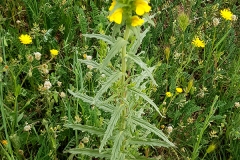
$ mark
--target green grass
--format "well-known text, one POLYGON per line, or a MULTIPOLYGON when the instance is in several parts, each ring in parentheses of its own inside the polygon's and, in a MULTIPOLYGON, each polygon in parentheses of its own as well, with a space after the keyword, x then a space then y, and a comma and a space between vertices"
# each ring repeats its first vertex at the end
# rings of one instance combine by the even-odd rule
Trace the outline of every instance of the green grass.
MULTIPOLYGON (((102 40, 86 38, 84 34, 98 34, 113 35, 113 24, 108 21, 108 8, 111 2, 102 1, 48 0, 23 0, 13 1, 1 0, 0 5, 0 105, 1 109, 0 134, 0 140, 7 140, 8 144, 0 143, 0 159, 27 159, 31 160, 66 159, 91 159, 85 154, 76 154, 68 152, 71 148, 84 148, 99 149, 102 137, 63 126, 69 124, 81 124, 106 129, 111 118, 111 114, 104 111, 95 106, 73 96, 68 90, 85 94, 91 97, 95 97, 108 78, 96 69, 90 69, 83 63, 84 54, 91 56, 95 62, 102 64, 111 46, 102 40), (18 37, 22 34, 29 34, 33 39, 33 43, 29 45, 21 44, 18 37), (59 49, 59 54, 53 58, 50 54, 49 49, 59 49), (48 79, 52 85, 49 90, 44 89, 44 84, 48 79), (34 58, 34 51, 42 54, 39 61, 34 58), (24 131, 24 127, 28 125, 32 127, 30 131, 24 131), (84 137, 89 139, 88 143, 83 141, 84 137)), ((132 99, 138 106, 143 105, 144 119, 161 129, 171 142, 175 144, 176 148, 157 147, 144 145, 136 150, 132 149, 129 153, 147 158, 172 159, 239 159, 240 147, 240 108, 238 102, 240 102, 240 57, 240 36, 239 21, 226 21, 220 15, 220 10, 227 8, 238 17, 240 16, 239 2, 235 0, 227 1, 166 1, 151 0, 150 4, 152 8, 150 15, 154 15, 153 21, 155 26, 145 24, 141 27, 142 31, 150 27, 150 31, 146 35, 138 51, 145 51, 139 56, 150 67, 154 66, 153 75, 158 86, 146 82, 145 88, 141 88, 142 92, 150 97, 157 106, 164 117, 159 116, 154 109, 146 105, 143 97, 139 98, 129 95, 128 99, 132 99), (203 48, 194 47, 192 41, 196 35, 207 44, 203 48), (214 144, 217 148, 209 153, 205 153, 210 144, 214 144), (218 26, 213 26, 213 18, 219 18, 220 22, 218 26), (176 93, 176 87, 183 87, 183 93, 176 93), (166 97, 165 92, 171 92, 174 96, 166 97), (186 17, 180 17, 182 12, 186 17)), ((120 82, 115 84, 100 97, 107 99, 112 103, 120 98, 112 95, 121 91, 120 82)), ((142 73, 142 68, 131 62, 127 62, 126 72, 132 79, 136 75, 142 73)), ((122 59, 114 57, 108 67, 114 71, 122 67, 119 63, 122 59)), ((115 142, 111 138, 105 147, 113 147, 115 142)), ((129 40, 130 44, 136 40, 135 35, 130 34, 129 40)), ((159 138, 150 132, 145 138, 159 138)), ((135 83, 129 80, 130 88, 134 87, 135 83)), ((144 136, 143 132, 138 132, 139 136, 144 136)))

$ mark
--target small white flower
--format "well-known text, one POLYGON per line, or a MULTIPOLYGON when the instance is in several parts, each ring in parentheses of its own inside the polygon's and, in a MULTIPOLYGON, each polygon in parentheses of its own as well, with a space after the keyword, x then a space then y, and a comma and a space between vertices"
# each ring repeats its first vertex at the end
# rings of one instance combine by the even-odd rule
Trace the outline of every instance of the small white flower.
POLYGON ((58 81, 57 84, 60 88, 62 84, 62 82, 58 81))
POLYGON ((238 17, 236 15, 232 15, 232 19, 233 21, 237 21, 238 17))
POLYGON ((37 52, 32 53, 34 54, 36 60, 40 60, 41 58, 41 53, 37 52))
POLYGON ((87 65, 87 69, 88 67, 91 71, 93 68, 93 66, 91 65, 87 65))
POLYGON ((240 107, 240 103, 239 102, 235 102, 235 107, 238 108, 240 107))
POLYGON ((60 95, 61 98, 65 98, 66 96, 67 95, 63 92, 61 92, 60 95))
POLYGON ((88 60, 92 60, 92 56, 88 56, 87 54, 86 59, 88 60))
POLYGON ((83 143, 88 143, 89 142, 89 138, 88 137, 84 137, 82 140, 83 143))
POLYGON ((172 126, 168 126, 167 129, 168 134, 169 134, 173 131, 173 127, 172 126))
POLYGON ((50 81, 46 80, 44 83, 44 89, 45 87, 48 91, 50 89, 52 85, 50 81))
POLYGON ((29 125, 27 125, 24 127, 24 131, 27 132, 31 130, 31 126, 29 125))
POLYGON ((218 26, 218 25, 220 22, 218 18, 213 18, 213 23, 214 27, 218 26))
POLYGON ((107 76, 105 74, 101 74, 101 77, 104 78, 107 76))

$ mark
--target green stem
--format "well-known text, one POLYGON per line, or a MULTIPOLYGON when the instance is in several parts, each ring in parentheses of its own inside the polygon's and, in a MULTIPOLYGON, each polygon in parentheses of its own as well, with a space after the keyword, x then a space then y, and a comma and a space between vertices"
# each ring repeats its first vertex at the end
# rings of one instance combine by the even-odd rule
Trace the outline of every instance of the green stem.
POLYGON ((197 138, 197 143, 195 143, 194 148, 192 155, 192 156, 191 160, 195 160, 198 156, 198 154, 200 147, 199 148, 202 138, 202 137, 204 133, 204 132, 207 128, 209 124, 210 120, 210 119, 213 115, 215 111, 214 107, 216 102, 217 102, 218 98, 218 96, 216 95, 213 102, 211 107, 210 110, 209 114, 206 118, 204 122, 204 124, 200 132, 200 133, 197 138))

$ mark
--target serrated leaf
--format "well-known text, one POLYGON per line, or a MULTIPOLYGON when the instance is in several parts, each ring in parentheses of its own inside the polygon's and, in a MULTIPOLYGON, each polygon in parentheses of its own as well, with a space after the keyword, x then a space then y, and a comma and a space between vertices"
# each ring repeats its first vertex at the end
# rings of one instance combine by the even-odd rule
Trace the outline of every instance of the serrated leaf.
POLYGON ((96 38, 104 41, 111 45, 114 44, 115 40, 111 37, 106 35, 98 34, 83 34, 83 36, 90 38, 96 38))
POLYGON ((147 66, 141 59, 140 57, 134 54, 130 53, 126 55, 128 56, 127 57, 132 60, 136 63, 143 69, 145 70, 147 74, 153 82, 155 86, 156 85, 157 87, 157 85, 156 81, 155 81, 151 71, 147 66))
POLYGON ((68 92, 72 95, 77 98, 79 98, 85 102, 91 104, 95 104, 94 98, 86 95, 82 93, 78 93, 80 92, 76 93, 68 89, 68 92))
MULTIPOLYGON (((146 71, 142 71, 141 74, 134 79, 133 82, 137 84, 134 86, 139 87, 140 85, 143 81, 145 79, 149 77, 146 71)), ((150 67, 149 69, 151 73, 152 73, 155 68, 156 67, 150 67)))
POLYGON ((113 107, 112 105, 105 102, 103 102, 98 100, 94 101, 96 100, 94 98, 89 96, 82 93, 76 93, 70 90, 67 91, 75 97, 75 98, 79 98, 80 99, 84 102, 88 103, 92 105, 94 105, 100 109, 104 110, 102 111, 110 112, 112 113, 114 109, 114 105, 113 107))
POLYGON ((154 18, 155 15, 153 15, 149 16, 148 14, 144 14, 143 17, 145 21, 149 23, 153 26, 155 27, 155 24, 153 20, 151 19, 154 18))
POLYGON ((94 98, 95 100, 99 99, 102 94, 107 91, 108 88, 111 87, 114 82, 115 82, 121 77, 122 73, 120 72, 116 72, 114 73, 109 77, 107 78, 106 82, 104 82, 100 90, 99 90, 94 98))
POLYGON ((104 70, 105 68, 109 63, 112 58, 118 53, 119 53, 120 49, 124 46, 126 46, 128 42, 122 38, 119 37, 113 45, 113 46, 109 52, 108 53, 105 59, 104 59, 100 68, 100 71, 104 70))
POLYGON ((129 144, 140 145, 144 145, 144 146, 146 145, 151 146, 166 147, 171 147, 169 144, 163 141, 161 141, 157 139, 144 139, 134 138, 129 140, 128 139, 129 144))
POLYGON ((142 34, 141 32, 139 36, 138 33, 135 33, 136 32, 138 31, 133 30, 136 35, 137 37, 137 39, 134 43, 130 49, 130 51, 132 54, 136 54, 138 50, 138 49, 140 46, 144 37, 145 37, 147 33, 150 29, 149 26, 142 34))
POLYGON ((65 124, 64 126, 68 128, 72 128, 74 130, 81 130, 83 132, 88 132, 92 134, 95 134, 99 136, 103 136, 104 134, 105 129, 104 131, 104 129, 91 126, 78 124, 65 124))
POLYGON ((154 126, 152 125, 148 122, 142 119, 135 116, 130 117, 132 118, 132 122, 136 125, 138 125, 145 129, 150 131, 158 136, 168 144, 173 147, 176 146, 171 142, 170 142, 166 136, 165 136, 163 132, 154 126))
POLYGON ((153 101, 154 100, 152 100, 145 94, 136 88, 135 87, 133 88, 134 87, 129 87, 130 90, 134 93, 141 97, 154 107, 154 108, 159 114, 159 115, 163 116, 160 112, 158 107, 157 106, 153 101))
POLYGON ((64 151, 72 154, 79 154, 86 155, 92 157, 101 158, 105 158, 110 159, 111 155, 106 153, 99 153, 99 150, 98 149, 82 148, 83 149, 78 148, 74 148, 66 151, 64 151))
MULTIPOLYGON (((93 68, 99 69, 100 68, 100 64, 94 61, 90 60, 84 60, 80 59, 79 61, 82 63, 84 63, 84 64, 93 66, 93 68)), ((102 70, 102 74, 103 73, 107 76, 108 76, 112 75, 113 71, 109 70, 111 69, 105 68, 102 70)))
POLYGON ((111 160, 115 160, 120 157, 120 152, 121 154, 120 149, 122 145, 122 143, 124 139, 124 133, 125 132, 121 131, 115 136, 113 148, 112 149, 111 160))
POLYGON ((111 118, 108 124, 108 126, 100 145, 99 149, 100 153, 101 151, 106 143, 107 143, 107 141, 112 135, 112 133, 121 115, 122 111, 124 108, 124 106, 117 106, 112 115, 111 114, 111 118))

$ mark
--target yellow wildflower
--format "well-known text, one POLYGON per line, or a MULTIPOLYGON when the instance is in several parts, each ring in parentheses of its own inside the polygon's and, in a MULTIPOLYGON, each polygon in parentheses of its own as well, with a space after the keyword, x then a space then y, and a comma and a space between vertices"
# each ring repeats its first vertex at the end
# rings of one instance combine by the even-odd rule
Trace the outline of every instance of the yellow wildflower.
POLYGON ((178 87, 176 89, 177 94, 178 93, 182 93, 183 91, 183 89, 178 87))
POLYGON ((0 142, 4 145, 7 145, 8 144, 7 140, 3 140, 0 142))
POLYGON ((166 92, 166 97, 172 97, 172 93, 170 92, 166 92))
POLYGON ((137 16, 133 16, 131 19, 131 24, 133 27, 137 26, 141 26, 144 22, 145 21, 137 16))
POLYGON ((144 14, 144 13, 148 13, 151 9, 151 8, 148 4, 149 1, 143 0, 136 0, 135 3, 136 7, 136 11, 137 15, 141 15, 140 16, 144 14))
POLYGON ((196 47, 200 47, 204 48, 205 46, 205 44, 203 40, 201 40, 197 37, 195 37, 192 42, 192 45, 193 43, 196 47))
POLYGON ((225 19, 228 20, 232 20, 232 17, 233 15, 231 11, 227 9, 224 9, 220 11, 220 15, 225 19))
POLYGON ((32 39, 29 35, 25 34, 26 35, 22 34, 21 34, 19 38, 20 42, 23 44, 31 44, 32 43, 32 39))
POLYGON ((114 22, 113 21, 118 24, 121 24, 122 20, 122 16, 123 10, 124 9, 120 8, 118 9, 117 9, 108 17, 110 21, 110 22, 114 22))
POLYGON ((215 144, 211 144, 211 146, 210 144, 206 151, 206 153, 209 153, 215 150, 216 149, 216 145, 215 144))
POLYGON ((59 51, 55 49, 51 49, 50 52, 52 56, 57 56, 59 51))
POLYGON ((113 8, 114 8, 116 4, 116 0, 113 0, 110 7, 109 6, 109 11, 113 10, 113 8))

